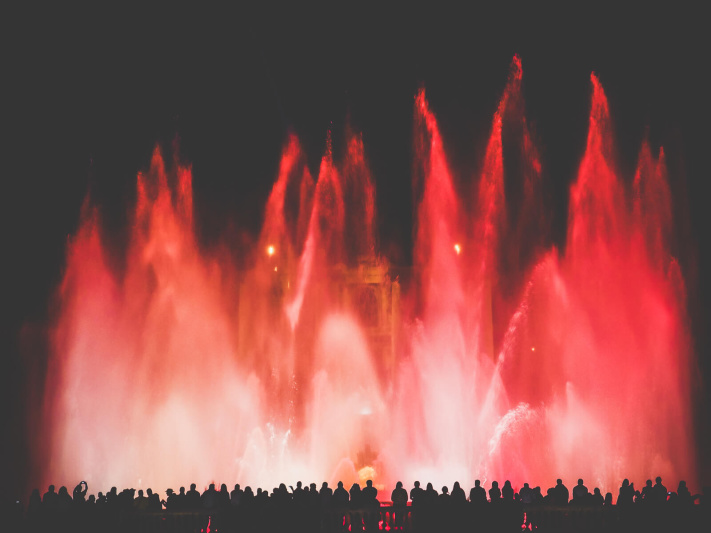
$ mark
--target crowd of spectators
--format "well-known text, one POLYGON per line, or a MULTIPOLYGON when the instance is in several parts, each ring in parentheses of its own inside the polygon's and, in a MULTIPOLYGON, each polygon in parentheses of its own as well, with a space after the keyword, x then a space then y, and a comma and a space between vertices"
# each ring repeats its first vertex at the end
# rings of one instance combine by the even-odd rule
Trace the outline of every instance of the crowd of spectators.
MULTIPOLYGON (((543 495, 541 488, 525 483, 516 491, 509 480, 500 487, 497 481, 492 481, 488 490, 477 479, 467 495, 457 481, 450 490, 446 485, 438 491, 429 482, 424 489, 417 480, 409 492, 400 481, 390 494, 380 494, 370 479, 362 488, 355 482, 348 491, 341 481, 334 490, 325 481, 320 488, 314 483, 307 485, 298 482, 295 487, 282 484, 270 491, 237 485, 230 491, 225 483, 218 489, 214 483, 200 494, 194 482, 189 488, 167 489, 163 499, 149 488, 145 490, 129 488, 119 491, 114 486, 106 493, 88 494, 88 484, 82 480, 70 493, 64 485, 57 490, 52 484, 42 496, 37 488, 32 491, 26 511, 18 518, 26 531, 132 531, 136 530, 177 531, 339 531, 415 530, 438 531, 457 528, 461 524, 478 524, 485 529, 518 530, 522 528, 545 529, 540 510, 583 509, 615 509, 615 524, 629 515, 639 520, 640 513, 655 520, 663 510, 673 510, 675 520, 691 509, 708 503, 699 495, 692 496, 683 480, 674 492, 668 491, 658 476, 654 484, 649 479, 640 492, 625 478, 613 506, 612 493, 603 494, 597 487, 591 493, 580 478, 570 492, 561 479, 543 495)), ((603 516, 590 513, 581 516, 603 516)))

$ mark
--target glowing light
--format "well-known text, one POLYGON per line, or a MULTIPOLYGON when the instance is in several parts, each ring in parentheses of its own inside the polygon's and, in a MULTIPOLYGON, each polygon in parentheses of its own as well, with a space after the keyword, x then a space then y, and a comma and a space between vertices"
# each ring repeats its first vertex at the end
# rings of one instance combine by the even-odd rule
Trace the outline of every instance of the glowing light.
POLYGON ((527 132, 520 83, 520 61, 517 57, 492 126, 480 176, 474 176, 478 204, 469 209, 454 185, 438 124, 421 91, 415 101, 416 160, 422 193, 417 204, 411 283, 402 284, 385 274, 372 293, 356 291, 372 281, 363 265, 377 265, 384 253, 376 250, 374 191, 359 138, 351 142, 343 163, 333 160, 328 147, 315 182, 295 137, 286 147, 254 253, 258 267, 238 271, 231 259, 203 255, 194 231, 191 174, 187 167, 168 180, 160 151, 155 152, 149 171, 140 175, 124 276, 109 267, 98 209, 87 206, 77 233, 68 242, 65 276, 57 295, 58 318, 52 326, 50 367, 61 370, 45 381, 42 443, 33 452, 45 468, 36 486, 77 482, 64 476, 82 475, 93 486, 173 486, 193 480, 204 486, 222 474, 257 487, 298 479, 395 484, 388 476, 470 486, 476 474, 520 484, 549 478, 552 472, 569 479, 596 478, 605 492, 621 481, 612 471, 640 480, 654 471, 666 479, 695 477, 689 390, 691 352, 681 272, 671 257, 671 199, 664 159, 642 150, 631 209, 614 162, 607 102, 598 78, 594 78, 587 149, 570 192, 567 243, 563 251, 543 247, 546 229, 535 144, 527 132), (501 123, 519 127, 523 151, 523 207, 507 213, 501 123), (632 400, 650 388, 659 391, 665 402, 653 406, 632 400), (359 305, 393 330, 364 327, 359 305), (532 237, 540 234, 540 254, 522 254, 532 237), (276 288, 272 268, 295 291, 276 288), (86 436, 92 453, 76 445, 76 435, 86 436), (520 447, 521 435, 532 439, 531 446, 520 447), (555 458, 539 451, 555 445, 555 458), (104 405, 120 405, 123 409, 107 413, 104 405), (372 458, 356 459, 372 446, 372 458), (274 459, 280 468, 263 468, 274 459))

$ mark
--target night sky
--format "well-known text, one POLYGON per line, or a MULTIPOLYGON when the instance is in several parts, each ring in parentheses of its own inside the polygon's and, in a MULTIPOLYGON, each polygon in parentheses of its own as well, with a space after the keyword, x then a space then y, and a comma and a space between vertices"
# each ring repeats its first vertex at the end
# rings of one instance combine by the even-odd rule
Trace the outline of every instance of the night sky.
MULTIPOLYGON (((668 157, 675 212, 675 253, 680 259, 689 288, 689 307, 700 370, 697 421, 700 449, 711 449, 708 382, 711 377, 709 322, 709 257, 707 184, 709 173, 708 32, 699 11, 607 8, 591 3, 584 9, 539 11, 533 2, 521 2, 493 10, 452 11, 410 10, 349 4, 337 9, 284 10, 276 7, 260 13, 192 11, 65 11, 5 12, 0 19, 2 106, 2 255, 0 364, 3 459, 0 463, 3 497, 24 497, 29 466, 23 423, 33 415, 25 399, 26 376, 42 362, 41 332, 50 315, 50 297, 61 278, 66 240, 78 228, 80 209, 86 195, 101 208, 110 242, 118 257, 128 235, 128 212, 135 199, 135 173, 147 167, 157 142, 168 156, 177 144, 181 161, 193 164, 196 223, 201 245, 207 250, 229 239, 236 255, 256 236, 287 133, 295 131, 307 151, 312 173, 316 174, 328 130, 332 129, 335 155, 341 150, 346 120, 361 134, 376 186, 380 248, 396 263, 407 265, 411 261, 412 205, 411 189, 413 97, 422 85, 441 127, 452 168, 459 180, 471 180, 481 162, 491 122, 514 54, 521 55, 527 115, 541 151, 548 209, 552 217, 551 244, 565 245, 568 189, 584 152, 591 91, 590 72, 596 72, 607 94, 616 133, 619 171, 630 180, 645 131, 655 151, 663 144, 668 157)), ((711 483, 709 458, 701 463, 703 482, 711 483)))

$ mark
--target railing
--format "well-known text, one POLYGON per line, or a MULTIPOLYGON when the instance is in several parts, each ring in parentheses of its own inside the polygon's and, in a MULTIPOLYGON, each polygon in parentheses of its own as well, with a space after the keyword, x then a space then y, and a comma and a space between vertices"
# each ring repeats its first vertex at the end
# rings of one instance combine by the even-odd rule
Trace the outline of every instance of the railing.
POLYGON ((422 533, 452 531, 517 531, 528 530, 545 532, 666 531, 691 531, 699 524, 703 512, 701 506, 644 508, 639 506, 624 508, 614 507, 538 506, 511 504, 475 506, 468 503, 464 505, 453 505, 443 509, 437 506, 353 508, 349 507, 325 509, 304 507, 283 509, 267 506, 208 511, 117 512, 108 511, 26 518, 13 530, 37 533, 49 533, 55 531, 125 533, 252 533, 273 532, 346 533, 384 531, 422 533))

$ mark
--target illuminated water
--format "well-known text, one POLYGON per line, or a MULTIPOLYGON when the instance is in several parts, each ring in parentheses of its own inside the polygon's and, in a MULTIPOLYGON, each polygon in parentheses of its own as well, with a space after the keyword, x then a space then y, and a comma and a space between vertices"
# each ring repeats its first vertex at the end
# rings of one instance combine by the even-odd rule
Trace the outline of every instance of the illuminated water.
POLYGON ((436 121, 422 91, 415 99, 415 159, 413 183, 416 200, 414 263, 401 280, 377 247, 374 189, 359 135, 348 131, 348 148, 342 161, 333 161, 329 142, 317 176, 311 176, 297 138, 286 141, 279 172, 264 211, 264 225, 246 271, 236 268, 228 254, 201 252, 194 235, 191 170, 172 163, 168 171, 158 150, 148 172, 139 174, 125 273, 108 267, 106 246, 101 239, 101 212, 87 201, 80 228, 68 243, 65 275, 57 294, 58 318, 53 325, 43 413, 42 484, 72 485, 82 478, 97 490, 114 486, 165 488, 214 481, 272 488, 280 483, 373 480, 390 489, 396 480, 472 486, 475 478, 552 486, 558 477, 613 491, 623 477, 641 481, 661 474, 668 486, 683 478, 693 484, 695 468, 689 390, 691 355, 684 282, 678 264, 670 254, 671 202, 663 152, 654 154, 643 144, 635 177, 616 173, 607 98, 594 75, 587 148, 570 192, 566 249, 544 248, 547 216, 542 205, 541 165, 525 119, 519 59, 515 58, 491 131, 479 174, 463 178, 472 193, 456 191, 436 121), (512 214, 504 194, 503 127, 516 129, 522 202, 512 214))

